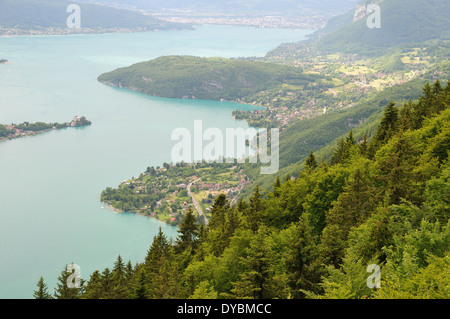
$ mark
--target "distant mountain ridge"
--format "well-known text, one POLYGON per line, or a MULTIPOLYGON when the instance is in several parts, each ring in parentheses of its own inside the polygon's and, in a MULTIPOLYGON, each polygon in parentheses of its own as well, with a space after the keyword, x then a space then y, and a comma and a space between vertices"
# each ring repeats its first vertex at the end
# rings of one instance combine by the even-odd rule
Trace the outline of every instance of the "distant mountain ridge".
POLYGON ((349 53, 370 53, 383 52, 388 48, 399 45, 417 43, 432 39, 450 39, 450 1, 442 0, 380 0, 376 1, 366 1, 350 11, 330 21, 329 26, 322 31, 329 33, 316 44, 318 48, 325 51, 349 53), (377 3, 380 8, 381 28, 369 28, 366 23, 370 15, 366 10, 366 3, 377 3), (353 20, 350 19, 353 11, 353 20))
MULTIPOLYGON (((54 28, 67 28, 67 18, 72 14, 67 12, 68 5, 77 2, 62 0, 0 0, 0 29, 14 28, 19 29, 54 28)), ((135 12, 90 4, 80 3, 81 28, 100 29, 132 29, 153 30, 176 29, 186 28, 190 26, 174 23, 170 23, 148 16, 135 12)))
POLYGON ((220 12, 235 13, 245 15, 266 13, 281 14, 310 15, 319 14, 323 15, 346 11, 355 5, 360 0, 323 0, 319 1, 313 0, 218 0, 211 1, 205 0, 154 0, 150 1, 144 0, 80 0, 81 2, 96 3, 100 3, 106 5, 161 11, 162 10, 177 10, 181 12, 201 13, 206 12, 210 13, 215 12, 220 12))

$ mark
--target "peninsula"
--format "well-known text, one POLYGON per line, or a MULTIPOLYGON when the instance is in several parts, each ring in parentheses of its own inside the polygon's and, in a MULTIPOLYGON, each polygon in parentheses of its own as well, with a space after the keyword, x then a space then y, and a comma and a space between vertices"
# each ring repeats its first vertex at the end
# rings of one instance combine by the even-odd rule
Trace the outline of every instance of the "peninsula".
POLYGON ((207 225, 211 215, 211 207, 215 197, 225 193, 231 203, 236 203, 239 198, 240 191, 249 184, 250 180, 245 174, 243 166, 236 163, 221 164, 202 162, 193 164, 183 163, 172 164, 164 163, 162 167, 149 167, 138 177, 123 181, 117 188, 107 187, 101 194, 101 201, 117 212, 125 212, 136 213, 157 219, 173 226, 179 226, 186 212, 190 209, 196 212, 198 221, 207 225))
POLYGON ((98 81, 113 86, 129 89, 149 95, 170 98, 223 100, 238 102, 245 98, 260 94, 265 91, 280 90, 283 84, 295 86, 306 89, 324 79, 320 76, 304 74, 300 68, 263 62, 258 62, 241 59, 229 59, 216 57, 210 58, 205 58, 190 56, 164 56, 153 60, 139 63, 100 75, 98 81))
POLYGON ((0 124, 0 142, 21 137, 30 136, 38 134, 52 130, 65 128, 72 127, 79 127, 91 125, 91 122, 83 116, 75 116, 71 122, 61 123, 52 123, 36 122, 34 123, 24 122, 20 124, 14 124, 6 125, 0 124))

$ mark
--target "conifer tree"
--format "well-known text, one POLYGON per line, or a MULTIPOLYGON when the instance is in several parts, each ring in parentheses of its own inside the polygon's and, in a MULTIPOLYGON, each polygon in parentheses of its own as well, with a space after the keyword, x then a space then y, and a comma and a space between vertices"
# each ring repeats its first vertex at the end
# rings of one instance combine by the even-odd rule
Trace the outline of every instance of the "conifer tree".
POLYGON ((374 137, 374 141, 377 147, 386 143, 391 137, 397 133, 399 122, 399 110, 395 107, 395 103, 391 102, 385 107, 384 115, 374 137))
POLYGON ((131 296, 129 296, 133 299, 148 299, 149 297, 149 290, 147 286, 147 281, 145 272, 143 268, 142 268, 137 272, 136 277, 136 282, 132 285, 131 290, 131 296))
POLYGON ((268 231, 263 225, 258 231, 248 250, 248 255, 243 261, 246 267, 246 271, 241 274, 241 280, 235 283, 234 287, 231 291, 233 296, 240 299, 243 298, 260 299, 285 298, 288 294, 287 279, 280 276, 276 276, 273 264, 274 260, 273 253, 267 240, 268 236, 268 231))
POLYGON ((323 158, 322 156, 320 163, 319 161, 318 170, 322 170, 322 171, 326 172, 326 171, 328 167, 327 161, 326 163, 324 156, 323 158))
POLYGON ((338 141, 337 147, 334 150, 331 159, 331 164, 335 165, 341 163, 345 162, 349 157, 350 155, 350 150, 351 148, 355 143, 352 130, 351 129, 348 135, 344 140, 344 137, 341 137, 338 141))
POLYGON ((387 203, 390 205, 400 203, 401 199, 405 199, 416 203, 420 202, 423 185, 418 185, 417 182, 418 175, 414 171, 417 161, 415 146, 408 140, 408 138, 402 135, 389 143, 387 151, 385 154, 380 154, 377 160, 380 173, 375 178, 383 183, 383 191, 387 198, 387 203))
POLYGON ((351 129, 346 139, 346 143, 348 148, 349 148, 353 145, 355 144, 355 140, 353 134, 353 129, 351 129))
POLYGON ((222 230, 225 224, 225 217, 226 211, 229 205, 228 204, 228 200, 224 194, 220 194, 215 200, 210 212, 211 216, 209 224, 209 227, 212 229, 217 228, 222 230))
POLYGON ((368 153, 368 139, 367 132, 365 132, 363 136, 363 138, 359 146, 360 152, 362 156, 367 157, 368 153))
POLYGON ((126 266, 125 273, 126 273, 125 276, 127 281, 128 281, 133 277, 134 273, 134 269, 132 265, 130 260, 129 260, 126 266))
POLYGON ((181 297, 181 277, 178 271, 178 267, 175 254, 172 246, 169 246, 165 255, 156 262, 153 268, 154 270, 148 274, 149 298, 156 299, 175 299, 181 297))
POLYGON ((273 193, 274 197, 278 198, 279 197, 281 193, 280 192, 281 183, 280 178, 278 175, 277 178, 273 185, 273 190, 274 188, 273 193))
POLYGON ((112 272, 112 276, 113 292, 114 298, 119 299, 124 299, 126 296, 127 287, 126 276, 126 267, 120 255, 118 255, 117 259, 114 264, 114 266, 112 272))
POLYGON ((357 227, 367 219, 375 208, 379 200, 376 195, 375 189, 371 185, 370 177, 358 167, 349 179, 344 189, 333 208, 327 213, 326 218, 327 225, 324 230, 321 238, 322 250, 322 255, 326 264, 331 264, 337 267, 341 264, 347 245, 348 235, 352 227, 357 227))
POLYGON ((407 130, 411 128, 412 114, 413 108, 414 110, 414 105, 411 99, 400 109, 400 127, 399 127, 401 132, 406 132, 407 130))
POLYGON ((294 232, 294 237, 291 239, 286 262, 286 266, 288 274, 289 283, 293 292, 293 298, 304 298, 305 296, 303 292, 304 290, 317 292, 321 291, 319 285, 322 273, 320 266, 318 250, 312 231, 302 219, 297 225, 293 226, 294 232))
POLYGON ((48 292, 48 288, 46 284, 44 282, 44 278, 41 276, 37 284, 38 288, 35 292, 34 290, 33 297, 36 299, 52 299, 52 297, 50 293, 48 292))
POLYGON ((206 253, 204 245, 206 243, 207 239, 208 231, 208 227, 206 227, 202 222, 199 227, 197 241, 196 258, 199 260, 203 260, 205 256, 206 253))
POLYGON ((86 285, 84 293, 82 297, 84 299, 101 299, 105 298, 105 294, 103 288, 102 276, 100 272, 96 269, 91 275, 89 280, 86 285))
POLYGON ((148 273, 150 273, 157 270, 157 265, 158 261, 167 255, 169 250, 169 243, 166 236, 162 231, 162 229, 160 226, 158 234, 154 238, 152 244, 147 253, 145 260, 145 266, 148 273))
POLYGON ((193 208, 189 208, 186 213, 182 221, 178 231, 179 235, 176 244, 176 251, 179 252, 185 251, 188 247, 195 248, 196 241, 198 236, 199 226, 196 221, 196 218, 192 209, 193 208))
POLYGON ((114 286, 111 269, 110 271, 109 267, 105 268, 101 275, 101 280, 100 280, 103 293, 102 299, 113 299, 114 297, 114 286))
POLYGON ((260 194, 260 189, 258 184, 257 184, 254 189, 253 195, 252 196, 249 201, 250 203, 248 208, 246 211, 246 215, 247 223, 251 229, 255 232, 256 232, 263 218, 262 214, 263 214, 264 205, 261 193, 260 194))
POLYGON ((70 279, 69 277, 73 275, 73 274, 68 271, 67 272, 68 266, 66 265, 58 279, 57 287, 55 288, 54 297, 57 299, 79 299, 80 295, 82 293, 82 289, 83 283, 80 279, 80 286, 79 288, 75 287, 69 287, 68 282, 70 279))
POLYGON ((306 170, 310 172, 314 171, 317 167, 317 163, 316 159, 312 150, 310 150, 310 152, 305 162, 305 166, 306 170))

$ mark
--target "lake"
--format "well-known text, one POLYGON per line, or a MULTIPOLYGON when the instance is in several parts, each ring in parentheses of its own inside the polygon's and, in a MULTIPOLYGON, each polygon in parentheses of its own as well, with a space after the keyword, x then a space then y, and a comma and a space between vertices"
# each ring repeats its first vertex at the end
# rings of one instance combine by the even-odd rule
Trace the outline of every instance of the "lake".
POLYGON ((58 277, 67 264, 74 263, 80 265, 82 278, 87 280, 93 271, 111 267, 119 254, 134 264, 143 260, 154 236, 160 227, 168 237, 177 237, 177 229, 153 219, 127 213, 117 214, 106 208, 99 200, 101 191, 107 187, 116 187, 121 181, 140 174, 149 166, 160 166, 171 159, 171 132, 178 127, 192 128, 195 119, 202 119, 204 128, 213 127, 223 128, 247 127, 244 122, 232 120, 231 112, 236 109, 249 109, 253 107, 234 103, 194 100, 175 100, 151 97, 125 90, 109 87, 97 82, 96 77, 107 71, 164 55, 179 54, 201 56, 242 57, 261 56, 281 43, 303 40, 311 30, 277 29, 264 29, 228 26, 200 26, 196 30, 138 33, 56 36, 43 36, 0 38, 0 58, 8 59, 10 63, 0 66, 0 124, 43 121, 48 122, 70 122, 74 116, 85 116, 93 123, 89 127, 65 129, 0 143, 0 298, 31 298, 41 275, 52 293, 58 277))

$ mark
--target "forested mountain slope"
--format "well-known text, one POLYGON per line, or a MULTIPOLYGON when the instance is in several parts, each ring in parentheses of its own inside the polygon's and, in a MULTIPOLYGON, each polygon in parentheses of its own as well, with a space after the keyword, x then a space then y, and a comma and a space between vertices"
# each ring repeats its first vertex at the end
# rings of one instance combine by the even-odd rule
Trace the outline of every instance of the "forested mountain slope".
MULTIPOLYGON (((388 103, 374 135, 358 143, 351 130, 335 148, 329 162, 319 160, 311 153, 300 176, 293 180, 273 180, 274 189, 263 197, 264 190, 256 187, 251 198, 231 207, 224 195, 217 196, 211 212, 212 216, 208 227, 198 225, 192 211, 186 214, 176 241, 170 241, 161 231, 155 238, 144 261, 135 265, 126 265, 120 256, 111 268, 94 272, 81 289, 66 289, 65 284, 68 274, 64 269, 59 279, 61 283, 54 296, 60 298, 251 298, 259 299, 276 298, 449 298, 448 289, 450 282, 450 209, 450 160, 450 85, 437 81, 424 86, 419 99, 399 105, 388 103), (373 264, 381 267, 381 288, 373 289, 367 286, 367 267, 373 264)), ((41 280, 35 297, 49 297, 41 280)))
MULTIPOLYGON (((385 49, 407 43, 411 44, 423 42, 432 39, 450 39, 450 21, 447 19, 450 14, 450 2, 443 0, 383 0, 375 2, 380 6, 380 28, 368 28, 367 21, 370 17, 371 13, 366 13, 365 4, 361 5, 362 14, 356 15, 353 21, 320 39, 317 45, 319 49, 334 52, 377 54, 384 53, 385 49)), ((352 11, 356 13, 358 9, 352 11)), ((366 1, 368 4, 373 2, 366 1)), ((344 19, 348 14, 343 16, 344 19)))
POLYGON ((135 64, 129 67, 122 68, 98 76, 99 81, 109 85, 126 88, 148 95, 171 98, 184 98, 220 100, 222 99, 232 101, 257 94, 262 91, 269 90, 282 85, 294 85, 305 89, 328 85, 322 83, 323 77, 304 73, 298 68, 262 62, 258 62, 235 59, 217 58, 204 58, 189 56, 164 56, 153 60, 135 64))

